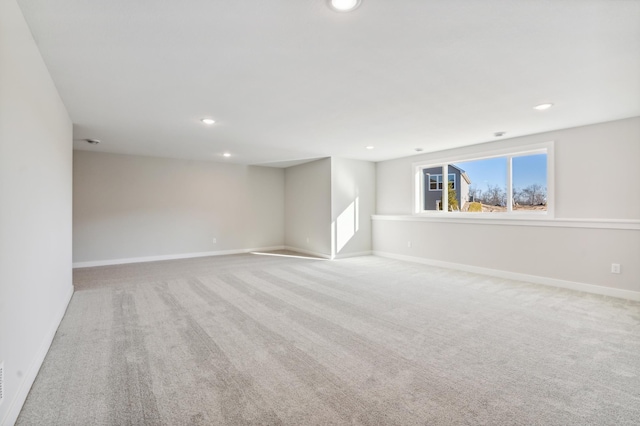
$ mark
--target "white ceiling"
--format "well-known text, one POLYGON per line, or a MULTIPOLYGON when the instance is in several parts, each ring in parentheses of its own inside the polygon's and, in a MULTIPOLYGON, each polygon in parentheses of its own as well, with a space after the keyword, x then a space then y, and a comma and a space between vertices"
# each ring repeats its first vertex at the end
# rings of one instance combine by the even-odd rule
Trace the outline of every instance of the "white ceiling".
POLYGON ((377 161, 416 154, 416 146, 431 151, 491 141, 495 131, 506 131, 510 137, 640 115, 640 0, 364 0, 358 9, 348 14, 331 11, 324 0, 108 0, 18 0, 54 81, 74 123, 74 138, 101 138, 99 146, 74 141, 76 149, 254 164, 271 163, 285 165, 292 160, 331 156, 377 161), (532 110, 533 105, 552 101, 556 107, 544 112, 532 110), (209 128, 198 121, 203 117, 212 117, 218 122, 209 128), (233 155, 227 160, 221 156, 226 150, 233 155))

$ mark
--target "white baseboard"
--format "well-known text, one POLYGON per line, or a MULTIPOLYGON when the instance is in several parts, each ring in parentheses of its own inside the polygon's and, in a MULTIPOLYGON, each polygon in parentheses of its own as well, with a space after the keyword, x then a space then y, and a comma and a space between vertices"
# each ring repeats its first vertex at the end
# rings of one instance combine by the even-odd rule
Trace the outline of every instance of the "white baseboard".
POLYGON ((347 253, 339 254, 332 256, 328 254, 307 250, 292 246, 285 246, 285 249, 288 250, 310 255, 330 260, 335 259, 342 259, 346 258, 364 256, 368 256, 372 254, 372 251, 367 251, 347 253))
POLYGON ((316 252, 292 246, 284 246, 285 251, 286 250, 298 252, 303 254, 307 254, 313 256, 322 258, 327 259, 331 259, 331 255, 326 254, 318 252, 316 252))
MULTIPOLYGON (((288 250, 326 259, 332 259, 331 255, 290 246, 276 246, 253 248, 227 250, 166 255, 151 256, 130 258, 112 259, 92 261, 77 262, 73 263, 73 268, 76 269, 100 266, 105 266, 149 262, 192 258, 238 254, 263 251, 284 250, 288 250)), ((343 258, 372 255, 372 251, 366 251, 354 253, 338 254, 335 258, 343 258)))
POLYGON ((79 262, 73 263, 73 269, 101 266, 118 265, 122 264, 137 263, 182 259, 202 257, 227 255, 248 253, 255 251, 262 251, 281 250, 285 248, 285 246, 272 246, 270 247, 265 247, 241 249, 226 250, 206 252, 201 252, 178 254, 153 256, 139 257, 133 258, 113 259, 94 261, 79 262))
POLYGON ((338 259, 342 259, 346 258, 364 256, 368 256, 372 254, 372 251, 364 251, 360 252, 356 252, 348 253, 338 254, 333 258, 338 259))
POLYGON ((31 364, 28 368, 24 375, 16 393, 11 401, 4 401, 11 404, 0 424, 4 426, 14 425, 26 400, 29 392, 43 363, 45 358, 52 343, 58 328, 65 314, 74 291, 74 287, 70 284, 68 292, 65 296, 63 303, 56 314, 51 320, 51 326, 37 351, 31 364))
POLYGON ((458 270, 501 278, 527 282, 579 291, 618 298, 636 301, 640 301, 640 292, 613 288, 589 284, 544 277, 512 272, 455 263, 447 262, 424 258, 379 251, 373 251, 373 255, 424 264, 431 266, 441 267, 458 270))

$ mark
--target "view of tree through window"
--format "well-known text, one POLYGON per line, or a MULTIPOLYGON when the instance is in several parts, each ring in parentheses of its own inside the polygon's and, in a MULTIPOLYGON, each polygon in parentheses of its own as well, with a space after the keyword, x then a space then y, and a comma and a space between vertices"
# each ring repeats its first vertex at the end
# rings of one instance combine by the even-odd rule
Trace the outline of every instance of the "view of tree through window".
POLYGON ((532 155, 513 157, 512 162, 513 190, 513 210, 547 210, 547 154, 538 154, 532 155))
MULTIPOLYGON (((537 153, 536 154, 516 155, 453 163, 447 165, 448 175, 448 187, 446 193, 447 211, 476 212, 491 213, 513 211, 547 211, 547 153, 537 153), (509 179, 512 192, 508 195, 509 179), (508 173, 511 160, 511 174, 508 173)), ((422 168, 424 179, 423 210, 442 210, 443 191, 442 166, 422 168)))
POLYGON ((461 194, 464 201, 460 211, 467 212, 502 212, 506 211, 507 196, 506 197, 507 179, 507 158, 492 158, 488 159, 457 163, 454 165, 464 171, 469 178, 468 194, 461 194))

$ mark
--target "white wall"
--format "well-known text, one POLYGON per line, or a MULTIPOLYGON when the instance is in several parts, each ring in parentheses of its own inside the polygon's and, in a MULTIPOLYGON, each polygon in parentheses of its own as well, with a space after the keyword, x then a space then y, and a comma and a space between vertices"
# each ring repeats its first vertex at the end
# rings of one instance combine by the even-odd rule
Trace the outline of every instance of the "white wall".
POLYGON ((74 187, 73 253, 74 263, 79 264, 118 260, 232 251, 284 245, 284 173, 282 169, 221 163, 78 151, 74 151, 74 187))
POLYGON ((0 424, 7 425, 13 424, 41 365, 73 291, 71 269, 72 175, 72 127, 71 122, 15 0, 0 0, 0 361, 4 361, 5 376, 4 401, 0 406, 0 424))
POLYGON ((289 248, 322 256, 330 257, 332 252, 331 237, 331 158, 325 158, 285 169, 285 245, 289 248))
POLYGON ((364 161, 339 158, 332 157, 332 165, 331 184, 332 188, 331 195, 334 254, 338 257, 371 253, 371 216, 375 211, 375 163, 364 161))
POLYGON ((283 246, 328 257, 334 254, 345 256, 371 252, 371 217, 375 207, 375 164, 364 161, 326 158, 285 169, 92 152, 88 151, 74 151, 74 261, 77 267, 160 258, 283 246), (332 228, 334 245, 332 250, 332 228))
POLYGON ((477 267, 623 290, 640 292, 640 232, 637 227, 640 215, 640 117, 504 140, 495 143, 377 163, 377 215, 373 227, 373 250, 378 252, 440 262, 477 267), (404 215, 410 215, 412 206, 412 162, 473 153, 480 149, 512 147, 555 140, 555 222, 536 227, 477 223, 455 223, 439 220, 414 220, 404 215), (595 228, 553 226, 565 220, 576 225, 593 218, 595 228), (611 263, 622 263, 622 274, 610 274, 611 263), (388 215, 402 215, 401 220, 389 220, 388 215), (610 229, 623 221, 625 229, 610 229))

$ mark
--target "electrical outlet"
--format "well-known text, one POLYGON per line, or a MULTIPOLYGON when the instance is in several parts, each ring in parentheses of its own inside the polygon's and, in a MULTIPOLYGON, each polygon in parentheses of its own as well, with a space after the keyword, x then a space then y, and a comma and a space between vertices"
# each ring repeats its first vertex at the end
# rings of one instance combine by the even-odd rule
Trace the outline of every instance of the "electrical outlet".
POLYGON ((612 263, 611 266, 611 273, 618 274, 622 273, 621 272, 621 266, 620 264, 612 263))
POLYGON ((217 242, 217 238, 215 237, 213 237, 212 242, 214 244, 218 243, 217 242))
POLYGON ((407 243, 407 247, 410 248, 412 247, 412 245, 411 241, 408 241, 407 243))

